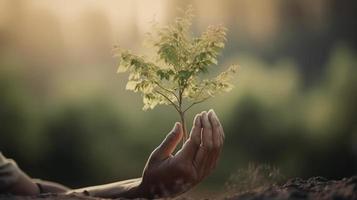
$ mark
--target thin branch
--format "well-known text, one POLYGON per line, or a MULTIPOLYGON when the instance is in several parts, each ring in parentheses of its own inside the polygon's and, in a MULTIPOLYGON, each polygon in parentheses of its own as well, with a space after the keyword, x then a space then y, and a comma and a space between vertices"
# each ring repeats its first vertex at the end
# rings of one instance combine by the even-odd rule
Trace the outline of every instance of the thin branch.
POLYGON ((182 101, 184 90, 185 92, 186 87, 182 87, 181 93, 180 97, 181 95, 181 103, 184 103, 182 101))
MULTIPOLYGON (((206 100, 211 97, 208 97, 204 98, 204 99, 193 103, 184 110, 183 112, 185 112, 193 106, 206 100)), ((205 86, 201 88, 198 94, 198 95, 195 96, 198 97, 202 94, 202 93, 206 87, 206 84, 205 86)))
POLYGON ((181 88, 181 85, 179 85, 180 90, 179 91, 179 95, 180 99, 179 104, 180 102, 180 107, 182 107, 183 101, 183 94, 185 90, 187 87, 188 86, 184 87, 182 86, 181 88))
POLYGON ((180 87, 179 92, 179 105, 181 108, 182 104, 182 90, 180 87))
POLYGON ((188 110, 195 105, 203 102, 210 98, 210 97, 211 96, 207 97, 199 101, 194 102, 183 111, 184 114, 187 110, 188 110))
POLYGON ((162 86, 157 82, 155 80, 155 84, 161 88, 162 89, 174 95, 177 100, 179 101, 179 99, 177 95, 175 94, 176 93, 162 86))
POLYGON ((161 95, 169 101, 179 113, 181 112, 178 106, 164 94, 159 91, 156 90, 154 91, 161 95))

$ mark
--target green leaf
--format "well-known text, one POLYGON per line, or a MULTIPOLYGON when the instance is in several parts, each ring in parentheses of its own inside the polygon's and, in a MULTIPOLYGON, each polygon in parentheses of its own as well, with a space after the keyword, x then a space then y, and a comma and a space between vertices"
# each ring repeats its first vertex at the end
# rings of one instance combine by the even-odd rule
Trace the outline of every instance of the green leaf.
POLYGON ((130 90, 134 91, 138 82, 134 81, 128 81, 126 85, 126 90, 130 90))
POLYGON ((122 73, 127 71, 127 68, 125 66, 121 65, 119 65, 117 72, 118 73, 122 73))
POLYGON ((187 70, 182 70, 178 72, 178 77, 183 80, 187 80, 192 74, 192 72, 187 70))

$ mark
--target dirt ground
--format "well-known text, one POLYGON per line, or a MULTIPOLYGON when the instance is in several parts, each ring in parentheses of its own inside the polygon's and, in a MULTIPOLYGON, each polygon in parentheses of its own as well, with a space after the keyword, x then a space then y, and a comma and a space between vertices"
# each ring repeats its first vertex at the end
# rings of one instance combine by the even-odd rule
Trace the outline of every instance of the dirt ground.
MULTIPOLYGON (((264 188, 256 189, 252 191, 248 191, 222 198, 224 200, 357 200, 357 175, 352 177, 339 180, 328 180, 322 177, 314 177, 307 180, 303 180, 299 178, 292 179, 281 185, 275 185, 264 188)), ((6 195, 0 196, 1 200, 9 199, 10 200, 47 200, 51 199, 58 200, 83 200, 87 199, 92 200, 99 200, 100 198, 83 197, 74 195, 66 195, 44 194, 39 196, 25 197, 6 195)), ((179 198, 178 199, 185 199, 190 200, 191 198, 179 198)))
POLYGON ((292 179, 288 181, 284 184, 279 186, 271 186, 267 188, 263 189, 258 189, 254 191, 250 191, 239 194, 233 195, 232 197, 224 198, 227 200, 316 200, 357 200, 357 176, 354 176, 350 178, 345 178, 341 180, 328 180, 322 177, 314 177, 307 180, 303 180, 299 178, 292 179))

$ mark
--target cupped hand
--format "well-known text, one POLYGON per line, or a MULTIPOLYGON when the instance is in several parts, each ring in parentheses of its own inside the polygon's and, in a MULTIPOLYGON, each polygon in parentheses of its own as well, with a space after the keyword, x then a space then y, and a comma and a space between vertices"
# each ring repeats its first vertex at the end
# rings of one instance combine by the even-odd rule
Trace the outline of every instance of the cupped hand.
POLYGON ((143 173, 142 181, 140 185, 140 190, 151 198, 174 197, 190 189, 204 179, 216 166, 224 141, 224 132, 217 116, 213 110, 211 110, 207 113, 205 111, 196 115, 194 121, 190 136, 181 149, 174 155, 172 154, 182 139, 183 133, 182 128, 180 123, 176 123, 173 129, 164 140, 152 153, 148 160, 143 173))

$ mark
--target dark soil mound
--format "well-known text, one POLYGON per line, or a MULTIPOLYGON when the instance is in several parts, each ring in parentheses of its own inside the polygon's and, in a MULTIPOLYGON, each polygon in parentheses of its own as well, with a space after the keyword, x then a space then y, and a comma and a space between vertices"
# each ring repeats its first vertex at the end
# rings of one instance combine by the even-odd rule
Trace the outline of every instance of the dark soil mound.
POLYGON ((238 194, 228 198, 224 198, 227 200, 306 200, 316 200, 314 199, 323 200, 357 200, 357 176, 354 176, 350 178, 345 178, 341 180, 328 180, 322 177, 314 177, 307 180, 303 180, 299 178, 292 179, 288 181, 284 184, 279 186, 271 186, 267 188, 263 189, 258 189, 254 191, 250 191, 238 194))

